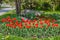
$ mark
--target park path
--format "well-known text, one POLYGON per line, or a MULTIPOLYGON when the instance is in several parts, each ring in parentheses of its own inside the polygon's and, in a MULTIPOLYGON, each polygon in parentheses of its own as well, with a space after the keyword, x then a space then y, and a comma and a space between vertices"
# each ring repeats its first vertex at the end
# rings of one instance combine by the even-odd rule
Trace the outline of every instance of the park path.
MULTIPOLYGON (((11 10, 14 10, 15 8, 16 7, 12 8, 5 8, 1 10, 0 11, 0 16, 5 14, 7 12, 11 10)), ((22 17, 20 17, 26 19, 28 18, 22 17)))
POLYGON ((4 8, 0 10, 0 16, 11 10, 14 10, 16 8, 10 8, 12 7, 8 8, 4 8))

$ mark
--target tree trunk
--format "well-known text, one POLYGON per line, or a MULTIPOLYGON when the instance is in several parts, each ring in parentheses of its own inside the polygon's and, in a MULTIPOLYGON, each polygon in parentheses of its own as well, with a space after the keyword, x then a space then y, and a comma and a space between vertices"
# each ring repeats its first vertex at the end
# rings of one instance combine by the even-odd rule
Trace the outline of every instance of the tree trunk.
POLYGON ((0 10, 1 8, 1 3, 0 5, 0 10))
POLYGON ((21 0, 15 0, 16 4, 16 14, 19 15, 20 15, 21 11, 21 0))
POLYGON ((2 0, 0 0, 0 10, 1 8, 2 0))
POLYGON ((53 11, 55 11, 55 5, 53 5, 53 11))

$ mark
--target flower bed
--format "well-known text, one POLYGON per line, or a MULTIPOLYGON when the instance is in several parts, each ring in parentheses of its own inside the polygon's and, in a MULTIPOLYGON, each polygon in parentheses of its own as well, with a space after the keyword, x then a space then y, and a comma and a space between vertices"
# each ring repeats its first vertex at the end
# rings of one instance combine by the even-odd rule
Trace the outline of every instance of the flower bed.
POLYGON ((23 37, 31 37, 35 38, 36 37, 41 38, 46 37, 59 35, 60 33, 60 29, 59 31, 60 27, 59 28, 60 25, 56 23, 54 23, 58 21, 54 19, 52 21, 48 20, 41 19, 37 20, 33 19, 35 20, 30 20, 26 19, 26 20, 23 18, 22 17, 20 22, 17 18, 12 18, 9 16, 5 18, 2 18, 1 23, 2 21, 1 29, 1 33, 6 34, 4 35, 8 34, 15 35, 23 37))

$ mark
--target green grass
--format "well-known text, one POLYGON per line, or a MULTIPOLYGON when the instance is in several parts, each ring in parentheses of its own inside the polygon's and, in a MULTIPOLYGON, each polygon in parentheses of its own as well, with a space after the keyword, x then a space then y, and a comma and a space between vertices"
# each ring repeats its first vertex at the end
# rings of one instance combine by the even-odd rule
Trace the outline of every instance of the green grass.
POLYGON ((60 14, 60 11, 45 11, 45 14, 60 14))
POLYGON ((11 8, 9 7, 0 6, 0 10, 6 8, 11 8))
POLYGON ((6 14, 16 14, 16 11, 14 10, 12 10, 5 13, 6 14))
POLYGON ((0 16, 0 21, 2 18, 6 18, 8 16, 12 17, 16 17, 17 16, 15 10, 11 10, 13 11, 9 11, 4 14, 0 16))
POLYGON ((5 36, 1 34, 0 35, 0 40, 4 39, 5 40, 60 40, 60 36, 51 37, 45 38, 35 38, 29 37, 31 38, 25 38, 12 35, 5 35, 5 36))

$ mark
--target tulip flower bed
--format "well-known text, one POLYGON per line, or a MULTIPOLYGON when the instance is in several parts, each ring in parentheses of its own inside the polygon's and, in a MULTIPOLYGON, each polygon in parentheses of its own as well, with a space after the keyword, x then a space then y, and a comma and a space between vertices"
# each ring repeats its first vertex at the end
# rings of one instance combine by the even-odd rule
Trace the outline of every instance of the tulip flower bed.
POLYGON ((1 30, 0 32, 6 35, 8 34, 15 35, 23 37, 36 37, 40 38, 47 37, 60 35, 60 26, 59 28, 60 25, 56 23, 54 23, 58 21, 54 19, 52 21, 44 19, 39 18, 41 19, 38 20, 34 19, 35 20, 32 20, 21 18, 21 21, 20 21, 16 18, 12 18, 9 16, 5 18, 2 18, 1 22, 1 24, 2 22, 1 27, 0 31, 1 30))

